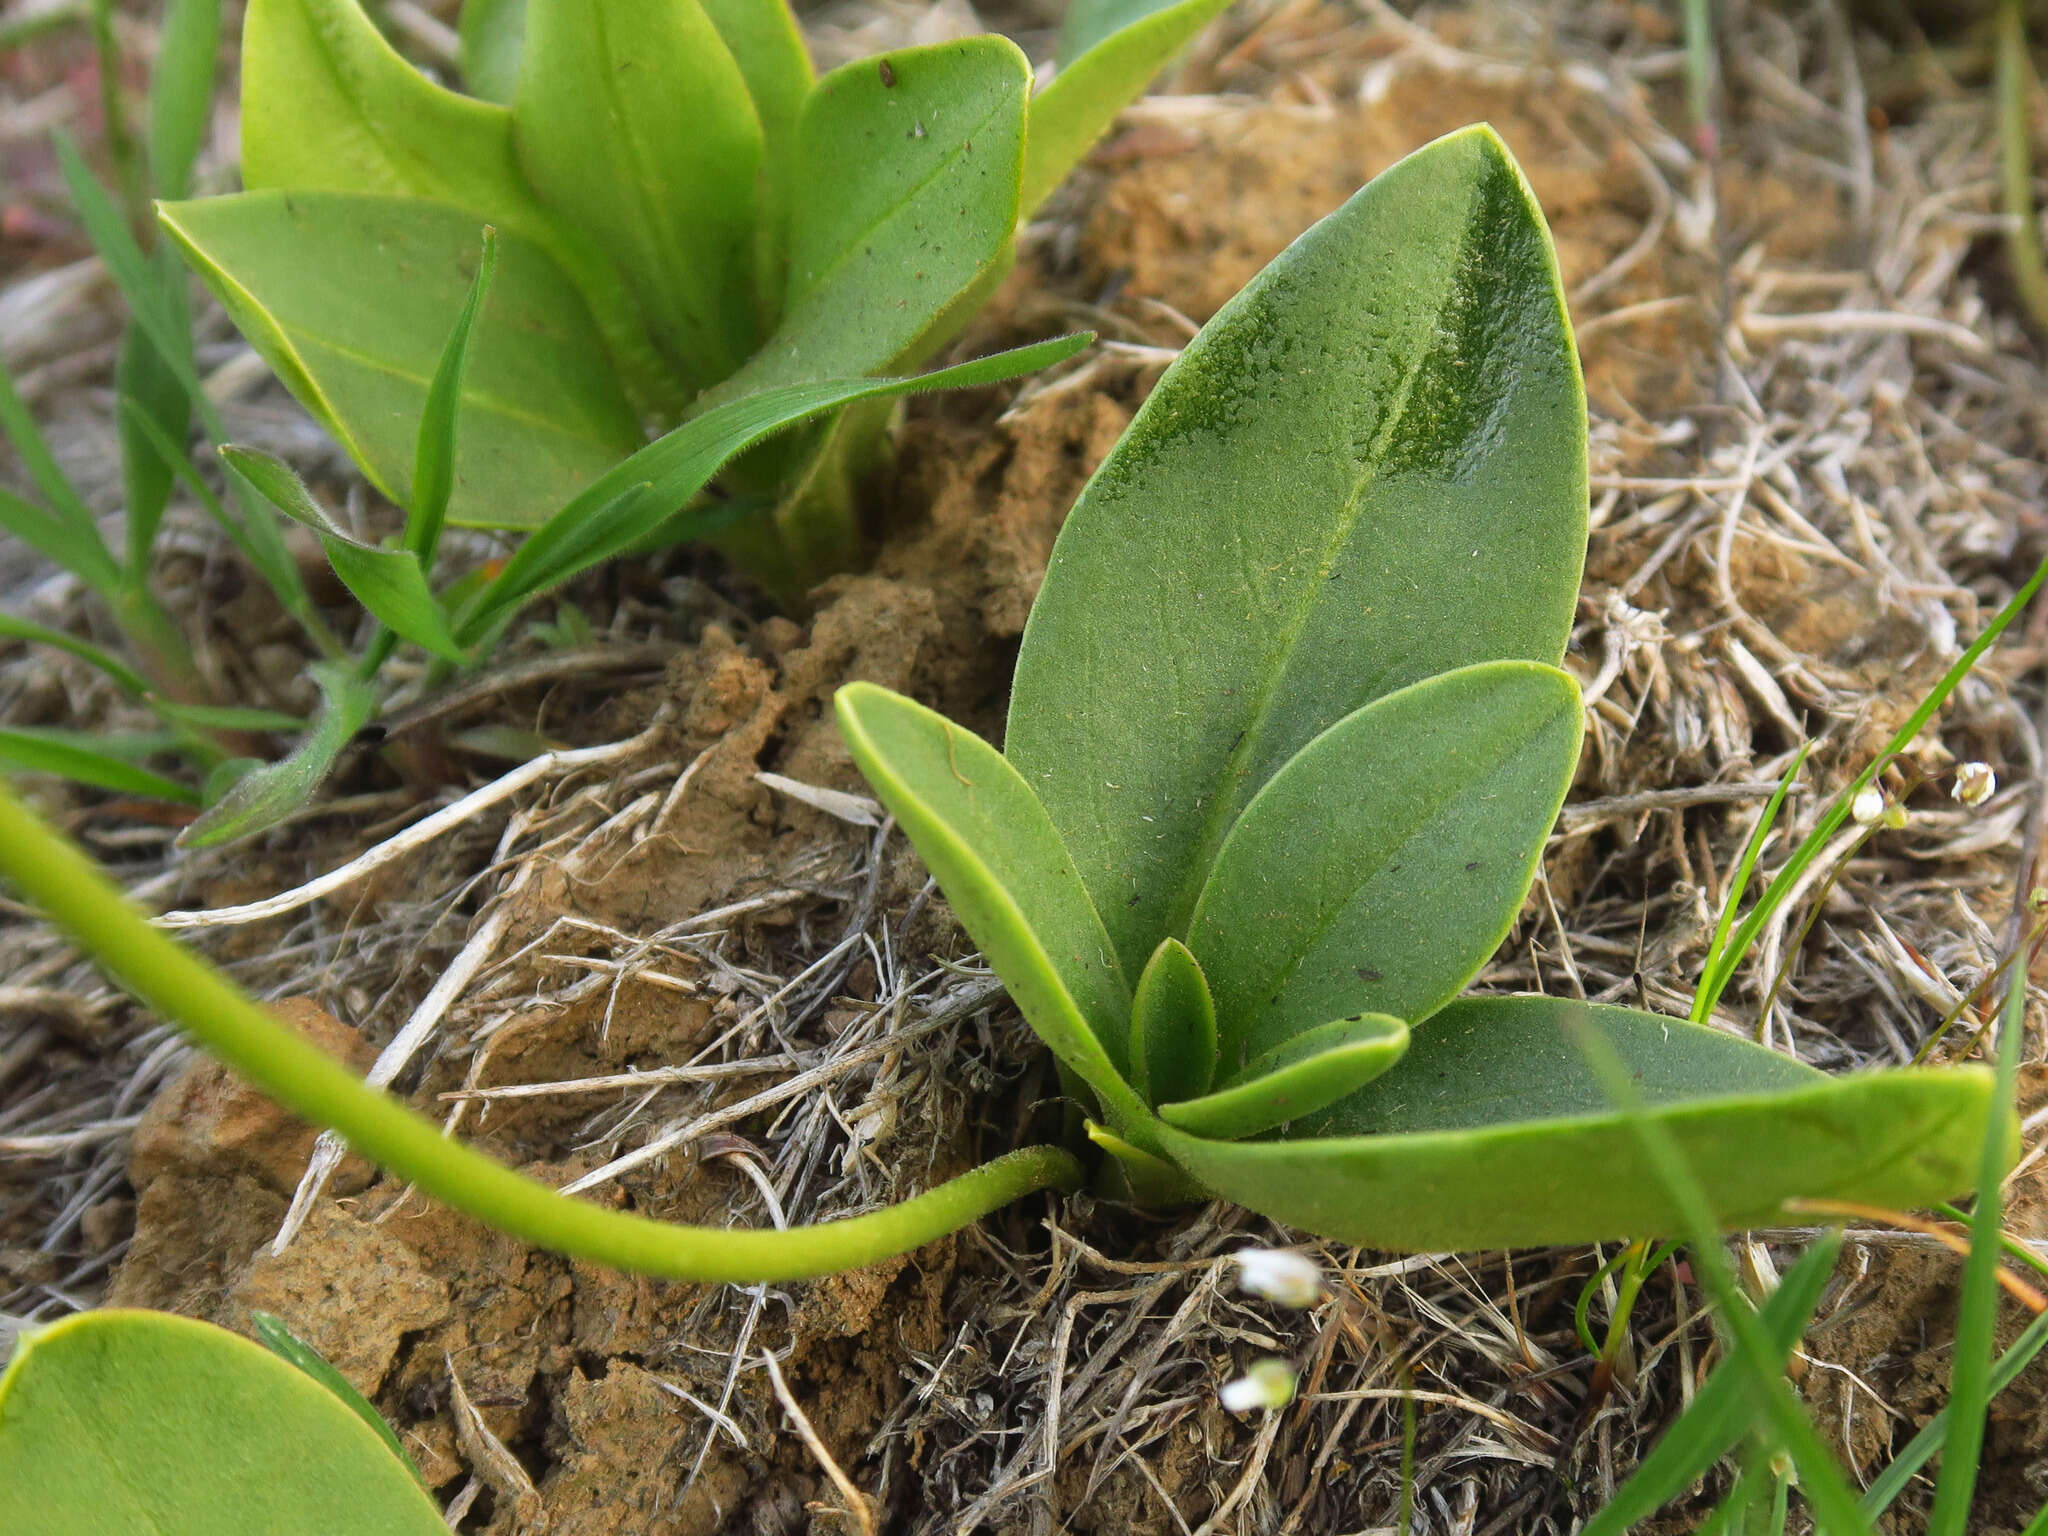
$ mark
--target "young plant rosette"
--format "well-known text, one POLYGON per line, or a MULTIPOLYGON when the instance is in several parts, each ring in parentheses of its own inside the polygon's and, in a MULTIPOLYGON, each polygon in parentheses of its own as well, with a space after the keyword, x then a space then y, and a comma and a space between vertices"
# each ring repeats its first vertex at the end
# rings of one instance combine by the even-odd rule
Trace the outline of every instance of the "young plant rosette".
POLYGON ((1589 1034, 1617 1052, 1729 1229, 1770 1222, 1796 1197, 1917 1207, 1970 1185, 1994 1095, 1990 1073, 1976 1068, 1886 1071, 1839 1079, 1721 1030, 1625 1008, 1532 996, 1460 997, 1519 913, 1578 760, 1582 703, 1562 661, 1588 536, 1584 395, 1548 232, 1517 166, 1493 132, 1475 127, 1407 158, 1298 240, 1214 318, 1168 371, 1076 504, 1057 542, 1022 644, 1003 753, 916 703, 865 683, 842 689, 837 708, 848 746, 1092 1116, 1091 1131, 1142 1196, 1216 1194, 1333 1240, 1430 1251, 1566 1243, 1682 1231, 1685 1220, 1587 1056, 1589 1034))
MULTIPOLYGON (((786 0, 464 0, 462 19, 467 96, 432 83, 392 49, 355 0, 249 0, 242 42, 242 194, 162 204, 163 225, 276 374, 394 502, 411 506, 414 441, 443 340, 475 273, 485 224, 498 231, 499 269, 462 386, 462 438, 447 518, 458 525, 530 530, 661 431, 716 405, 785 385, 910 371, 958 332, 1013 262, 1016 230, 1128 102, 1227 0, 1077 0, 1066 20, 1058 76, 1034 93, 1031 68, 1012 42, 989 35, 862 59, 816 78, 786 0)), ((861 555, 854 483, 882 450, 890 407, 880 403, 770 442, 727 471, 719 489, 723 547, 786 602, 861 555)), ((670 536, 703 532, 700 516, 670 536)))

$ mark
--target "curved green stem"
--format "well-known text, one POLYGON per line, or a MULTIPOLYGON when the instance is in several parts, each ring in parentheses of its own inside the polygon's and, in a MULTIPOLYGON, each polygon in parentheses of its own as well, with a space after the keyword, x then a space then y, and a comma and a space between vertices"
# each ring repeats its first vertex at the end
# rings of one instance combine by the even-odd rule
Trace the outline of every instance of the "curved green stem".
POLYGON ((35 817, 0 781, 0 871, 140 1000, 182 1026, 220 1059, 282 1105, 344 1137, 353 1148, 454 1207, 538 1247, 640 1273, 693 1281, 743 1283, 798 1280, 870 1264, 931 1242, 1030 1192, 1048 1188, 1079 1188, 1083 1170, 1070 1153, 1048 1146, 1017 1151, 886 1210, 815 1226, 776 1231, 736 1230, 669 1224, 571 1199, 444 1136, 437 1124, 359 1082, 352 1074, 281 1024, 232 982, 150 925, 86 855, 35 817))

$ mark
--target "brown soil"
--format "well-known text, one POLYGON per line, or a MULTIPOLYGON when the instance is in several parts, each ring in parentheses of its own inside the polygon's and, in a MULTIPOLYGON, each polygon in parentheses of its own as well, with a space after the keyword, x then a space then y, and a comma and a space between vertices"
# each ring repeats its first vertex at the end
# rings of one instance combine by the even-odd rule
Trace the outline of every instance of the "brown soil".
MULTIPOLYGON (((1470 120, 1491 120, 1520 154, 1551 220, 1581 329, 1595 418, 1596 530, 1572 666, 1604 684, 1574 805, 1547 861, 1548 894, 1571 918, 1559 933, 1538 898, 1487 982, 1561 984, 1677 1009, 1752 797, 1690 814, 1619 802, 1642 792, 1770 778, 1809 731, 1823 787, 1852 773, 1951 654, 1928 639, 1933 607, 1971 633, 2015 557, 2013 525, 2041 479, 2030 428, 1992 421, 1982 451, 1938 443, 1926 477, 2004 474, 1993 491, 1930 503, 1963 574, 1899 555, 1931 597, 1862 557, 1890 513, 1857 459, 1839 499, 1773 480, 1756 493, 1825 520, 1825 536, 1753 515, 1718 574, 1713 495, 1671 488, 1733 475, 1751 426, 1729 388, 1727 292, 1769 266, 1818 273, 1871 260, 1838 183, 1798 157, 1729 157, 1718 183, 1719 240, 1680 239, 1643 144, 1676 98, 1647 91, 1612 99, 1561 82, 1548 61, 1493 69, 1412 54, 1412 38, 1298 3, 1259 10, 1197 55, 1186 83, 1260 94, 1171 98, 1139 107, 1067 194, 970 344, 1084 322, 1127 344, 1023 393, 918 401, 905 424, 875 571, 829 584, 805 625, 706 597, 657 686, 511 689, 474 718, 602 742, 666 721, 641 754, 539 806, 575 834, 523 863, 485 979, 402 1086, 431 1113, 457 1092, 678 1065, 746 1027, 731 1055, 824 1050, 855 1035, 898 977, 968 950, 912 854, 758 781, 758 771, 857 794, 863 787, 830 720, 832 691, 853 678, 888 684, 998 737, 1015 645, 1063 514, 1180 341, 1305 226, 1406 150, 1470 120), (763 1000, 853 929, 880 937, 794 1017, 763 1000), (669 931, 696 913, 752 901, 707 938, 669 931)), ((534 1252, 345 1163, 289 1245, 271 1253, 312 1137, 208 1065, 191 1066, 157 1097, 131 1148, 134 1240, 104 1298, 241 1324, 274 1311, 378 1403, 444 1497, 481 1481, 466 1532, 780 1534, 843 1528, 832 1487, 793 1435, 757 1364, 769 1347, 832 1456, 877 1500, 882 1530, 1121 1531, 1358 1529, 1394 1518, 1399 1409, 1319 1400, 1263 1427, 1221 1412, 1214 1387, 1256 1353, 1290 1353, 1336 1389, 1384 1389, 1398 1347, 1426 1387, 1482 1402, 1512 1426, 1440 1405, 1423 1413, 1419 1478, 1445 1528, 1541 1529, 1551 1461, 1580 1511, 1675 1409, 1668 1293, 1645 1300, 1640 1388, 1586 1430, 1569 1307, 1592 1263, 1582 1251, 1354 1277, 1349 1312, 1304 1322, 1219 1295, 1220 1254, 1272 1231, 1224 1208, 1158 1221, 1081 1200, 1029 1202, 901 1261, 764 1295, 635 1279, 534 1252), (493 1471, 459 1418, 455 1382, 517 1465, 493 1471), (1067 1412, 1055 1475, 1037 1479, 1050 1381, 1067 1412), (730 1353, 746 1343, 737 1393, 725 1398, 730 1353)), ((741 1161, 798 1169, 810 1220, 907 1194, 1023 1139, 1052 1089, 1041 1057, 1009 1014, 987 1006, 835 1081, 793 1153, 786 1105, 752 1114, 605 1183, 599 1197, 676 1221, 769 1220, 741 1161)), ((1952 903, 1995 923, 2011 835, 1951 854, 1970 829, 1938 809, 1907 849, 1848 878, 1789 994, 1784 1037, 1829 1066, 1882 1053, 1872 1015, 1917 1030, 1927 1021, 1866 977, 1863 916, 1881 912, 1947 975, 1975 977, 1985 955, 1952 903)), ((1809 1348, 1877 1387, 1891 1413, 1818 1366, 1807 1393, 1862 1470, 1939 1403, 1954 1264, 1917 1248, 1871 1247, 1809 1348)), ((374 951, 291 1017, 325 1048, 360 1066, 391 1034, 461 938, 414 917, 421 892, 452 892, 491 862, 496 823, 329 899, 310 921, 374 951)), ((640 1092, 468 1102, 463 1133, 504 1160, 559 1184, 775 1080, 754 1076, 640 1092)), ((2041 1368, 2000 1404, 1985 1508, 2014 1525, 2042 1503, 2041 1368)), ((1837 358, 1787 348, 1766 386, 1773 418, 1866 413, 1840 430, 1872 431, 1867 383, 1849 407, 1814 403, 1871 358, 1837 358)), ((375 840, 343 825, 276 849, 272 863, 186 891, 191 906, 269 894, 375 840)), ((2016 758, 1997 671, 1943 721, 1947 753, 2016 758)), ((281 927, 238 930, 219 952, 259 968, 281 927)), ((1648 11, 1612 22, 1635 48, 1668 47, 1664 21, 1648 11)), ((1482 52, 1499 39, 1461 13, 1442 37, 1482 52)), ((1886 475, 1918 474, 1904 439, 1886 475)), ((98 1220, 123 1229, 122 1192, 98 1220)), ((28 1243, 0 1254, 29 1274, 28 1243)))

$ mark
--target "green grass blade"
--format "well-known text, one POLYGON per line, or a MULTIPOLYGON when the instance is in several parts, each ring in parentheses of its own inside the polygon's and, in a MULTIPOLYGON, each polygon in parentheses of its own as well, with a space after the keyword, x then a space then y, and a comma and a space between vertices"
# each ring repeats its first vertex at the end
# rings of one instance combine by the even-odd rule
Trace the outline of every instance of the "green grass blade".
POLYGON ((168 0, 160 28, 160 44, 152 73, 147 122, 147 146, 153 191, 159 198, 180 199, 190 195, 192 168, 205 141, 211 114, 221 30, 221 0, 168 0))
POLYGON ((1701 967, 1701 979, 1689 1017, 1696 1023, 1706 1023, 1711 1013, 1711 1003, 1707 1001, 1707 979, 1716 972, 1740 907, 1741 899, 1781 808, 1811 749, 1811 742, 1804 742, 1760 815, 1731 877, 1717 924, 1701 967))
POLYGON ((420 425, 409 515, 403 545, 417 555, 423 574, 431 574, 454 483, 456 441, 461 394, 472 332, 495 275, 497 256, 496 230, 486 226, 483 232, 482 255, 466 301, 448 339, 429 390, 420 425))
POLYGON ((369 1427, 431 1497, 431 1489, 390 1426, 365 1397, 340 1372, 317 1351, 293 1334, 282 1320, 269 1312, 258 1310, 251 1313, 251 1322, 261 1344, 325 1388, 369 1427))
POLYGON ((191 787, 56 735, 17 729, 0 729, 0 770, 51 774, 88 786, 113 792, 195 806, 200 802, 198 792, 191 787))
POLYGON ((91 551, 97 549, 108 572, 115 569, 99 533, 95 517, 55 459, 18 392, 4 361, 0 361, 0 428, 15 451, 30 479, 49 507, 46 511, 9 494, 8 501, 57 527, 71 552, 63 556, 25 534, 18 535, 98 587, 83 567, 92 559, 91 551))
POLYGON ((64 569, 69 571, 109 601, 122 585, 122 576, 95 529, 81 529, 0 487, 0 528, 64 569))
POLYGON ((274 826, 311 800, 325 781, 338 755, 376 711, 377 692, 338 663, 316 663, 310 670, 325 699, 314 724, 287 758, 247 772, 177 838, 180 847, 214 847, 245 838, 274 826))
MULTIPOLYGON (((126 568, 132 581, 143 581, 149 569, 155 538, 176 479, 176 457, 167 456, 166 446, 181 457, 191 423, 191 403, 176 370, 165 360, 149 334, 131 319, 124 331, 116 367, 117 433, 120 442, 127 517, 126 568), (159 429, 153 433, 143 429, 144 421, 159 429)), ((182 329, 189 330, 189 313, 176 253, 164 248, 153 260, 164 283, 163 296, 182 329)))
MULTIPOLYGON (((1714 1371, 1681 1418, 1669 1429, 1607 1504, 1584 1526, 1578 1536, 1620 1536, 1683 1493, 1737 1443, 1750 1426, 1752 1415, 1740 1366, 1727 1361, 1714 1371)), ((1840 1251, 1843 1236, 1837 1230, 1818 1239, 1786 1274, 1761 1308, 1756 1319, 1770 1346, 1775 1369, 1781 1370, 1820 1301, 1840 1251)))
POLYGON ((1797 1398, 1773 1362, 1771 1343, 1740 1291, 1717 1232, 1712 1208, 1667 1130, 1644 1110, 1629 1073, 1612 1047, 1591 1029, 1581 1029, 1577 1038, 1614 1103, 1630 1118, 1647 1161, 1684 1216, 1696 1275, 1721 1312, 1753 1404, 1774 1439, 1792 1456, 1818 1529, 1832 1536, 1875 1536, 1843 1474, 1820 1441, 1797 1398))
POLYGON ((1710 1014, 1744 955, 1804 872, 1848 817, 1856 796, 1915 738, 1950 695, 2048 579, 2048 562, 2041 564, 1921 702, 1866 768, 1836 799, 1804 841, 1773 878, 1764 893, 1721 954, 1712 973, 1703 973, 1695 1008, 1697 1018, 1710 1014))
POLYGON ((78 637, 0 611, 0 637, 19 639, 56 648, 87 662, 102 671, 124 691, 139 698, 149 692, 149 684, 135 671, 103 649, 78 637))
POLYGON ((149 701, 154 711, 166 720, 203 729, 239 732, 280 732, 297 733, 306 727, 307 721, 299 717, 272 710, 229 706, 194 705, 154 698, 149 701))
MULTIPOLYGON (((1998 1299, 1997 1274, 2002 1253, 2003 1181, 2011 1160, 2004 1119, 1992 1115, 1985 1135, 1952 1357, 1949 1403, 1950 1428, 1928 1526, 1929 1536, 1965 1536, 1986 1433, 1986 1419, 1992 1391, 1992 1367, 1998 1299)), ((1997 1103, 2015 1104, 2019 1063, 2024 1048, 2027 969, 2024 960, 2015 966, 2000 1013, 1996 1044, 1997 1103)))

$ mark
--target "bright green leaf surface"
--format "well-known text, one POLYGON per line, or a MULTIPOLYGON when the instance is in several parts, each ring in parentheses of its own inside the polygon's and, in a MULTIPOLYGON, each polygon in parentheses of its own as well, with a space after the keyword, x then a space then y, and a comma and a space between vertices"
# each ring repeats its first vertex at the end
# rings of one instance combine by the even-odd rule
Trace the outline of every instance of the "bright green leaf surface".
POLYGON ((471 94, 491 102, 510 105, 517 89, 526 22, 526 0, 462 0, 458 21, 459 56, 463 80, 471 94))
POLYGON ((909 355, 948 307, 1004 256, 1016 224, 1030 71, 1021 53, 1006 40, 989 35, 851 62, 823 77, 807 102, 798 127, 791 191, 789 272, 782 324, 753 361, 714 395, 720 402, 775 384, 873 372, 909 355))
MULTIPOLYGON (((509 109, 445 90, 427 80, 391 47, 355 0, 251 0, 242 32, 242 175, 247 188, 380 194, 429 200, 468 210, 472 229, 484 222, 541 247, 581 290, 617 366, 651 402, 680 403, 640 325, 620 274, 586 234, 563 224, 540 203, 518 169, 509 109)), ((358 323, 373 324, 381 296, 372 290, 359 306, 358 323)))
POLYGON ((1652 1115, 1682 1150, 1724 1229, 1768 1224, 1792 1197, 1827 1198, 1911 1208, 1968 1187, 1992 1098, 1991 1074, 1975 1068, 1883 1072, 1835 1080, 1747 1041, 1680 1020, 1566 1000, 1521 997, 1462 999, 1415 1028, 1400 1065, 1325 1111, 1296 1124, 1288 1141, 1223 1143, 1159 1128, 1165 1152, 1218 1193, 1272 1217, 1340 1241, 1411 1251, 1553 1245, 1670 1233, 1683 1224, 1672 1197, 1647 1167, 1627 1116, 1616 1112, 1566 1030, 1582 1019, 1621 1055, 1652 1115))
POLYGON ((338 663, 318 663, 308 669, 323 693, 323 706, 310 729, 286 758, 246 772, 178 836, 180 847, 210 847, 223 845, 271 828, 309 802, 323 784, 340 753, 375 713, 378 698, 372 686, 338 663))
POLYGON ((755 295, 752 264, 762 136, 746 81, 698 0, 529 0, 521 75, 512 115, 519 164, 543 201, 567 223, 592 235, 618 264, 664 356, 692 392, 732 373, 752 350, 755 295))
POLYGON ((1245 803, 1288 759, 1335 721, 1394 689, 1464 664, 1506 658, 1558 661, 1576 603, 1587 516, 1584 400, 1547 233, 1516 165, 1492 132, 1473 128, 1441 140, 1395 166, 1297 241, 1215 317, 1168 371, 1068 517, 1029 622, 1016 676, 1005 748, 1059 827, 1127 968, 1139 968, 1161 936, 1184 931, 1212 859, 1245 803))
POLYGON ((868 683, 852 683, 837 692, 839 726, 857 764, 940 881, 959 920, 999 973, 1036 1033, 1100 1096, 1114 1120, 1144 1119, 1124 1082, 1124 1027, 1133 1007, 1128 985, 1060 841, 1031 793, 1000 753, 976 736, 915 702, 868 683))
POLYGON ((1168 1124, 1194 1135, 1228 1141, 1253 1136, 1321 1110, 1391 1069, 1408 1047, 1409 1027, 1396 1017, 1370 1015, 1334 1021, 1292 1035, 1253 1061, 1217 1091, 1189 1101, 1160 1103, 1159 1114, 1168 1124))
POLYGON ((26 1335, 0 1386, 0 1529, 14 1536, 317 1536, 344 1530, 390 1536, 447 1536, 437 1509, 375 1434, 321 1385, 251 1342, 209 1325, 160 1313, 105 1310, 81 1314, 26 1335))
POLYGON ((1189 946, 1200 960, 1216 999, 1225 1071, 1232 1071, 1299 1031, 1362 1012, 1425 1019, 1464 987, 1499 945, 1520 907, 1576 764, 1582 730, 1578 687, 1565 673, 1532 662, 1495 662, 1444 673, 1379 699, 1326 730, 1276 773, 1245 810, 1223 845, 1189 928, 1189 946))
POLYGON ((1193 37, 1228 6, 1231 0, 1117 0, 1113 3, 1070 7, 1063 33, 1058 74, 1032 101, 1021 207, 1027 217, 1060 182, 1122 111, 1193 37))
MULTIPOLYGON (((479 257, 481 227, 471 215, 439 204, 347 194, 261 192, 165 206, 163 219, 237 323, 297 397, 394 501, 409 505, 419 425, 445 341, 465 302, 479 257)), ((472 339, 462 398, 462 430, 449 520, 461 525, 519 527, 539 522, 642 443, 640 426, 613 376, 587 310, 557 268, 534 246, 500 233, 500 262, 490 301, 472 339)))
POLYGON ((1191 1099, 1204 1093, 1213 1081, 1218 1059, 1218 1038, 1214 1004, 1197 960, 1178 940, 1163 939, 1147 964, 1135 990, 1131 1021, 1130 1080, 1147 1102, 1191 1099))

